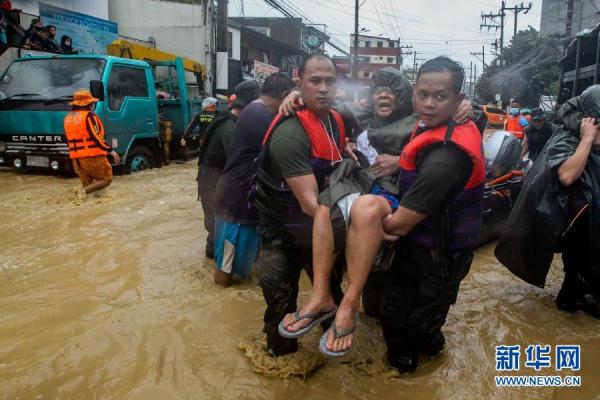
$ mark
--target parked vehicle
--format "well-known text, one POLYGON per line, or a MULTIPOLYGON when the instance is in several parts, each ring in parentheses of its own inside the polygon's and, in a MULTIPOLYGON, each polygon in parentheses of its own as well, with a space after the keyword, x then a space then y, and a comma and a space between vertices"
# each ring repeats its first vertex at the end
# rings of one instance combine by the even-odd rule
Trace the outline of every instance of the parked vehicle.
POLYGON ((504 131, 498 131, 484 141, 484 153, 486 161, 486 184, 483 202, 482 226, 477 243, 481 245, 498 238, 515 201, 521 189, 524 175, 531 166, 531 160, 521 161, 522 144, 511 133, 504 131))
POLYGON ((488 127, 503 127, 505 121, 508 117, 507 113, 501 109, 495 106, 487 105, 481 105, 482 109, 487 117, 488 121, 488 127))
POLYGON ((146 168, 159 167, 171 157, 183 157, 184 152, 177 143, 193 114, 201 109, 201 99, 189 99, 185 79, 184 61, 180 58, 169 61, 149 62, 105 55, 47 55, 21 58, 11 63, 0 79, 0 166, 20 168, 40 168, 52 171, 71 170, 62 120, 71 108, 69 104, 73 93, 78 89, 89 88, 93 96, 100 99, 94 110, 104 123, 107 141, 122 158, 126 172, 135 172, 146 168), (157 99, 155 88, 158 84, 172 95, 168 99, 157 99), (154 70, 159 67, 168 69, 168 73, 157 77, 154 70))

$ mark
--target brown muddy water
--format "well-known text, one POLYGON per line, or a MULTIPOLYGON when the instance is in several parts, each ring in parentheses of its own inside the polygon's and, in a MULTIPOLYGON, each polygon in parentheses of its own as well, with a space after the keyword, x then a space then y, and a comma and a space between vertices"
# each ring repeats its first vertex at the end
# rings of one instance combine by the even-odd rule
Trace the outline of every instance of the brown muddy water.
MULTIPOLYGON (((557 259, 544 290, 532 287, 516 279, 495 260, 491 244, 478 250, 472 270, 462 285, 457 304, 452 308, 445 329, 447 347, 441 356, 424 361, 416 374, 399 376, 385 367, 382 336, 377 322, 361 314, 355 349, 344 361, 327 361, 317 355, 317 331, 302 340, 299 354, 275 360, 265 355, 260 331, 264 303, 255 282, 238 282, 227 290, 212 285, 211 265, 203 260, 203 232, 201 206, 195 199, 195 162, 115 178, 113 185, 102 196, 92 196, 80 204, 73 198, 72 189, 78 187, 78 180, 0 170, 0 246, 0 399, 398 399, 600 399, 600 322, 580 313, 573 316, 556 310, 553 301, 563 276, 557 259), (502 344, 580 344, 582 349, 582 368, 577 374, 583 378, 581 388, 496 388, 495 383, 495 346, 502 344)), ((555 375, 554 369, 537 372, 521 367, 520 375, 555 375)), ((307 297, 308 285, 304 278, 302 297, 307 297)))

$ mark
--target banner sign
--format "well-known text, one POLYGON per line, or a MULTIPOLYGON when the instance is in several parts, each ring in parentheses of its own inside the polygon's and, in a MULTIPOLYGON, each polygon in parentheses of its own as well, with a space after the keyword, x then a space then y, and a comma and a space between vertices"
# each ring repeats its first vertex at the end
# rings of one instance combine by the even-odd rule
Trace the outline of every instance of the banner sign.
POLYGON ((40 2, 39 7, 40 16, 45 25, 52 25, 56 26, 57 30, 55 41, 60 45, 60 40, 63 35, 72 37, 72 47, 80 53, 88 53, 105 54, 107 45, 112 43, 117 38, 118 28, 118 24, 111 21, 105 20, 46 4, 40 2))
POLYGON ((256 60, 254 60, 254 78, 261 82, 263 82, 269 76, 274 73, 279 72, 279 68, 256 60))

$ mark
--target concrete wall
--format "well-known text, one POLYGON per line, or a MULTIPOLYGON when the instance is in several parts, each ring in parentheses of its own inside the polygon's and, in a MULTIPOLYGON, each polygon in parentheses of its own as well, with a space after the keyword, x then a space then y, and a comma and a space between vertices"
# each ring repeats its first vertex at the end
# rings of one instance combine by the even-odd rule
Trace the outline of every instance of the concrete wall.
MULTIPOLYGON (((540 27, 540 31, 542 35, 549 36, 566 37, 567 19, 567 0, 543 0, 542 7, 542 11, 540 27)), ((600 22, 600 13, 597 7, 594 5, 593 0, 573 0, 573 8, 571 34, 570 36, 574 36, 578 32, 584 29, 594 26, 600 22)))
POLYGON ((575 0, 574 3, 573 12, 572 33, 573 35, 582 30, 587 28, 592 27, 600 23, 600 13, 597 7, 593 4, 593 0, 575 0))
POLYGON ((543 0, 540 27, 540 33, 545 36, 562 36, 565 34, 566 14, 566 1, 548 0, 543 0))
MULTIPOLYGON (((109 0, 109 18, 119 24, 119 34, 139 39, 146 40, 151 36, 156 44, 156 48, 196 60, 205 65, 207 70, 207 76, 204 89, 211 94, 214 74, 211 48, 214 49, 213 10, 209 1, 199 5, 152 0, 109 0)), ((188 76, 188 82, 194 82, 193 76, 188 76)))
POLYGON ((23 12, 34 15, 39 15, 39 4, 40 2, 58 7, 104 19, 109 19, 108 4, 109 0, 88 0, 84 1, 80 0, 13 0, 11 1, 13 8, 22 10, 23 12))

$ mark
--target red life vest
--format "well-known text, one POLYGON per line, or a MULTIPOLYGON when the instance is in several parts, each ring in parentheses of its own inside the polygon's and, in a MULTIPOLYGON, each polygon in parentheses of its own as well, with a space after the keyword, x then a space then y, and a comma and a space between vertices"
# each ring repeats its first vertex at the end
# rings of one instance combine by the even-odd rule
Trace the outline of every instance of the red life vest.
POLYGON ((524 135, 524 129, 521 125, 520 123, 521 115, 517 115, 519 116, 512 116, 505 121, 505 125, 504 129, 509 132, 513 134, 517 139, 522 139, 524 135))
MULTIPOLYGON (((64 120, 64 127, 69 149, 69 157, 72 159, 97 156, 106 156, 107 152, 99 147, 90 135, 87 128, 87 118, 90 111, 79 110, 68 113, 64 120)), ((94 114, 92 114, 93 121, 97 127, 99 139, 104 140, 104 128, 99 118, 94 114)))
MULTIPOLYGON (((269 143, 273 133, 285 118, 280 113, 274 120, 265 134, 263 142, 263 148, 256 163, 255 183, 251 195, 251 201, 260 214, 261 225, 268 226, 269 230, 284 238, 287 244, 304 247, 310 247, 312 243, 312 229, 313 219, 303 212, 298 201, 283 179, 275 179, 269 173, 269 143)), ((307 109, 296 110, 295 116, 299 121, 305 132, 310 142, 310 163, 320 192, 324 189, 327 176, 335 169, 335 163, 341 160, 346 135, 344 123, 339 113, 331 110, 330 117, 332 128, 340 134, 337 140, 327 131, 321 121, 315 113, 307 109)))
MULTIPOLYGON (((468 123, 455 126, 442 125, 425 131, 418 135, 416 127, 409 142, 405 147, 400 157, 401 190, 403 194, 407 192, 415 181, 417 174, 417 159, 423 151, 431 146, 444 146, 451 142, 463 151, 471 158, 473 167, 470 176, 461 192, 452 199, 449 205, 449 234, 445 248, 453 250, 472 247, 475 243, 481 226, 482 203, 485 184, 485 162, 481 136, 473 121, 468 123)), ((439 219, 444 213, 441 209, 439 215, 429 216, 419 224, 410 232, 409 236, 421 245, 433 248, 438 237, 439 219)))
MULTIPOLYGON (((299 121, 308 137, 310 142, 311 152, 311 157, 336 162, 341 160, 341 154, 345 144, 346 133, 342 117, 336 110, 330 110, 330 117, 332 116, 339 130, 339 136, 337 145, 334 138, 326 130, 324 125, 316 114, 307 108, 304 108, 296 111, 295 116, 299 121), (338 148, 335 149, 336 144, 338 148)), ((265 145, 275 129, 286 117, 280 113, 274 119, 266 133, 263 139, 263 145, 265 145)))

